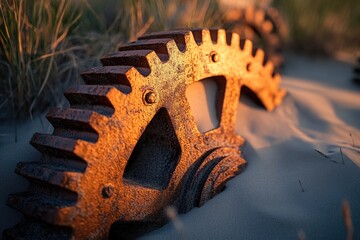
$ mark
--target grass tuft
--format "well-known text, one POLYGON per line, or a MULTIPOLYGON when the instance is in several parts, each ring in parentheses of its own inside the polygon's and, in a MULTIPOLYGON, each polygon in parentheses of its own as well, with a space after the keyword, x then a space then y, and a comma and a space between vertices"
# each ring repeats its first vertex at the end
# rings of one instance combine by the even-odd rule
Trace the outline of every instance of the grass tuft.
POLYGON ((360 5, 357 0, 345 0, 341 1, 333 0, 312 0, 294 1, 274 0, 273 2, 275 7, 279 8, 281 12, 287 20, 290 28, 290 47, 296 50, 304 51, 313 54, 318 54, 335 55, 339 50, 355 54, 360 54, 360 28, 357 26, 360 21, 360 5))
MULTIPOLYGON (((107 0, 105 4, 99 0, 1 0, 0 6, 0 119, 31 117, 33 113, 43 111, 50 105, 61 105, 63 90, 69 85, 80 80, 79 73, 86 68, 100 64, 98 59, 109 51, 115 51, 119 45, 129 41, 133 41, 146 32, 185 28, 210 27, 222 27, 223 12, 219 0, 107 0)), ((274 0, 273 5, 279 8, 287 18, 291 31, 291 48, 314 52, 332 52, 338 49, 360 49, 360 32, 357 25, 360 19, 360 5, 354 0, 345 0, 340 3, 336 0, 290 1, 274 0)), ((269 5, 269 1, 253 0, 259 5, 269 5)))
POLYGON ((0 79, 1 88, 0 93, 0 118, 10 117, 2 115, 12 113, 12 117, 17 118, 27 115, 31 117, 34 112, 44 110, 49 104, 53 104, 58 102, 64 88, 73 76, 72 71, 77 67, 70 62, 71 55, 74 48, 65 48, 68 36, 80 17, 80 13, 72 7, 69 1, 63 0, 56 1, 40 0, 5 0, 0 3, 0 17, 2 20, 0 26, 0 66, 1 70, 0 79))

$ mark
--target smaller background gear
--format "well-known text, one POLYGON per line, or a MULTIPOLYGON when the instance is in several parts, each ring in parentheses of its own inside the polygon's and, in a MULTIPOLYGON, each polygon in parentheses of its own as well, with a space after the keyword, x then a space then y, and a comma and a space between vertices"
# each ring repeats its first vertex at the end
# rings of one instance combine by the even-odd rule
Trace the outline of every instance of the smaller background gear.
POLYGON ((226 11, 223 20, 223 27, 226 29, 239 34, 244 39, 249 39, 253 41, 255 47, 264 49, 266 56, 266 60, 272 61, 277 69, 281 67, 284 61, 282 53, 285 40, 286 40, 288 33, 286 25, 279 12, 274 7, 263 8, 251 6, 243 8, 235 8, 226 11))

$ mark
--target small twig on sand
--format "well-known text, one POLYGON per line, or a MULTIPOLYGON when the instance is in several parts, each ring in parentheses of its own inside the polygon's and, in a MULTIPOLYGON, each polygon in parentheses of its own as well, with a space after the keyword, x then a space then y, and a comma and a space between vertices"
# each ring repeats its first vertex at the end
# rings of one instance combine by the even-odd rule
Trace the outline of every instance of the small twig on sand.
POLYGON ((351 212, 349 202, 345 200, 342 205, 342 210, 344 221, 345 226, 347 233, 347 240, 352 240, 353 238, 353 226, 351 216, 351 212))
POLYGON ((302 184, 300 180, 299 179, 299 183, 301 187, 302 191, 302 192, 306 192, 305 191, 302 184))
POLYGON ((340 146, 340 152, 343 166, 344 164, 345 166, 344 158, 343 157, 342 148, 340 146))
POLYGON ((178 213, 176 209, 172 206, 167 206, 164 211, 168 219, 170 219, 173 223, 175 228, 179 233, 182 232, 183 226, 183 224, 178 216, 178 213))
POLYGON ((319 150, 315 149, 313 150, 315 151, 324 157, 328 159, 329 159, 329 156, 326 155, 319 150))
MULTIPOLYGON (((360 146, 355 145, 355 142, 353 137, 351 133, 348 134, 350 135, 352 142, 352 146, 355 148, 360 149, 360 146)), ((360 152, 359 150, 358 150, 357 151, 359 154, 360 152)))
POLYGON ((330 157, 320 151, 321 150, 314 149, 314 151, 315 151, 320 154, 320 155, 324 157, 330 161, 336 164, 338 164, 338 162, 334 160, 330 159, 330 157))
POLYGON ((351 133, 349 133, 349 134, 351 138, 353 147, 355 147, 355 145, 353 137, 351 133))

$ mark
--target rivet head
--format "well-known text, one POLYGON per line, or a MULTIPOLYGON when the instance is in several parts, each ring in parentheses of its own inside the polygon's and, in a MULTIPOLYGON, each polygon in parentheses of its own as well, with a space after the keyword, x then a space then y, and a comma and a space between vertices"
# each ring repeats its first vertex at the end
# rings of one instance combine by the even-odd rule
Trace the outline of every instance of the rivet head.
POLYGON ((211 56, 211 60, 214 62, 218 62, 219 60, 219 55, 215 52, 213 52, 209 55, 211 56))
POLYGON ((252 71, 253 69, 252 63, 250 61, 246 66, 246 70, 248 71, 252 71))
POLYGON ((102 193, 101 191, 103 198, 109 198, 113 195, 114 191, 114 187, 112 186, 104 186, 102 189, 102 193))
POLYGON ((150 91, 145 94, 145 99, 146 103, 151 104, 155 103, 157 99, 156 93, 152 91, 150 91))

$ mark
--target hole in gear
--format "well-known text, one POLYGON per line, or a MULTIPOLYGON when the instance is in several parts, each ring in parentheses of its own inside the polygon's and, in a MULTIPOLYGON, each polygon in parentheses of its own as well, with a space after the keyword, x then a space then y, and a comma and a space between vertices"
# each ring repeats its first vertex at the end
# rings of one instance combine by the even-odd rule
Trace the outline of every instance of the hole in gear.
POLYGON ((133 183, 147 187, 162 190, 166 189, 168 185, 179 159, 181 151, 180 145, 179 143, 166 108, 161 108, 155 115, 146 128, 135 147, 128 161, 123 177, 126 182, 133 183))
POLYGON ((251 107, 260 108, 265 108, 265 107, 262 102, 252 90, 245 86, 242 86, 240 92, 240 101, 246 105, 251 107))
POLYGON ((202 133, 204 133, 219 127, 220 119, 221 116, 224 97, 226 82, 225 76, 216 76, 214 77, 206 78, 196 82, 188 87, 186 91, 186 97, 190 105, 194 119, 198 129, 202 133))

